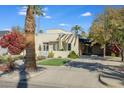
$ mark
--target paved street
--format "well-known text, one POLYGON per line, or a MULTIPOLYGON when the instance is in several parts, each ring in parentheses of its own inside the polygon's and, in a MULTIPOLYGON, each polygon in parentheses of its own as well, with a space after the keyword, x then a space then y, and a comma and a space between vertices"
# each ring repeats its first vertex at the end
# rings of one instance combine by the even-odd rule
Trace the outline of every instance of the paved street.
POLYGON ((73 66, 44 66, 42 67, 46 68, 41 71, 34 73, 29 73, 30 75, 22 73, 20 77, 20 72, 16 71, 15 72, 8 75, 9 74, 4 75, 1 77, 0 78, 0 87, 15 87, 15 88, 19 86, 30 87, 38 88, 42 88, 47 87, 45 88, 52 87, 69 88, 103 88, 107 87, 105 86, 98 81, 98 77, 99 71, 101 68, 97 68, 107 64, 117 66, 121 65, 121 63, 114 62, 110 61, 110 62, 98 60, 89 59, 85 58, 87 59, 81 59, 75 60, 75 62, 71 65, 73 66))

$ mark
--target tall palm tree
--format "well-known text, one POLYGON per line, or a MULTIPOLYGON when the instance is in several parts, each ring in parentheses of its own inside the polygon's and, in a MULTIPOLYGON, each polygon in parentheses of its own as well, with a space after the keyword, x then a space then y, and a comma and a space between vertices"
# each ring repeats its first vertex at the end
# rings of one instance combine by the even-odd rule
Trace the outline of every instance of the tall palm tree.
POLYGON ((43 16, 44 16, 45 12, 44 14, 45 10, 44 12, 42 5, 41 7, 35 7, 34 11, 35 10, 36 10, 36 14, 38 17, 38 32, 40 32, 40 17, 43 16))
POLYGON ((36 70, 36 62, 35 55, 36 57, 35 50, 35 25, 36 27, 35 22, 35 17, 33 16, 37 15, 41 15, 41 13, 40 8, 41 10, 40 6, 28 5, 26 17, 25 22, 25 29, 26 41, 27 47, 26 48, 26 52, 25 65, 27 70, 36 70))
POLYGON ((82 27, 78 25, 76 25, 72 27, 71 30, 73 33, 75 37, 75 39, 74 46, 76 43, 76 41, 79 34, 79 32, 84 32, 82 27))
MULTIPOLYGON (((85 33, 86 32, 84 32, 82 27, 78 25, 76 25, 72 27, 71 30, 73 32, 75 40, 74 43, 75 46, 76 44, 77 39, 79 36, 79 32, 80 34, 85 33), (80 32, 81 32, 82 33, 80 33, 80 32)), ((80 49, 79 39, 78 40, 78 49, 80 49)), ((79 56, 80 54, 80 50, 79 51, 79 56)))
POLYGON ((80 31, 83 31, 82 27, 78 25, 76 25, 72 27, 71 30, 75 35, 78 35, 80 31))

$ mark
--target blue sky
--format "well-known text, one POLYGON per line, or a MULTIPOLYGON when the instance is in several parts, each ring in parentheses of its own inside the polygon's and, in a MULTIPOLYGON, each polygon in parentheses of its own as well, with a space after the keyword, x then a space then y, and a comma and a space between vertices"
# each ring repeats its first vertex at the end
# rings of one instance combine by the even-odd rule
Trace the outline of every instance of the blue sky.
MULTIPOLYGON (((65 5, 62 6, 58 5, 47 5, 43 7, 46 13, 45 12, 45 17, 41 17, 40 20, 40 26, 45 32, 47 28, 48 29, 57 29, 59 28, 64 29, 68 31, 70 31, 71 27, 75 25, 76 24, 80 25, 84 30, 86 32, 88 32, 89 28, 91 25, 96 15, 97 15, 102 12, 103 12, 106 7, 115 7, 119 8, 124 6, 103 6, 93 5, 95 6, 88 5, 84 6, 86 5, 72 5, 74 6, 68 5, 69 6, 65 5)), ((14 26, 19 26, 23 28, 24 28, 25 19, 25 15, 26 7, 24 6, 13 6, 15 5, 7 6, 2 6, 1 4, 0 9, 0 30, 3 30, 10 29, 14 26)), ((36 31, 37 29, 38 17, 35 17, 36 23, 36 31)))

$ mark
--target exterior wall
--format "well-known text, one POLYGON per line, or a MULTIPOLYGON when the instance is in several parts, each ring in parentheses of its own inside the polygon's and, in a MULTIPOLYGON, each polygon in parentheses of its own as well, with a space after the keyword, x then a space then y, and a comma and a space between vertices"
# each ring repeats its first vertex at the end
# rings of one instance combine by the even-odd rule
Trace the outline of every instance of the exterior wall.
MULTIPOLYGON (((52 51, 54 54, 55 59, 56 58, 60 57, 64 58, 68 58, 67 57, 70 52, 71 51, 52 51)), ((47 58, 49 51, 41 51, 40 54, 46 56, 47 58)))
MULTIPOLYGON (((51 34, 41 33, 43 34, 39 34, 35 36, 35 46, 37 56, 39 53, 39 45, 41 45, 41 49, 43 52, 43 43, 46 42, 52 41, 56 41, 57 37, 58 39, 59 34, 51 34)), ((49 51, 52 51, 52 46, 49 46, 49 51)))
POLYGON ((7 49, 3 48, 0 47, 0 55, 6 54, 8 52, 7 49))
POLYGON ((6 54, 8 51, 6 48, 2 48, 0 45, 0 55, 6 54))
MULTIPOLYGON (((56 51, 53 51, 53 45, 51 45, 53 44, 49 45, 49 51, 43 51, 43 43, 46 42, 51 42, 49 41, 53 42, 57 41, 57 37, 58 38, 60 33, 58 33, 62 31, 58 31, 59 32, 55 31, 54 33, 54 30, 51 30, 46 33, 43 33, 36 35, 35 39, 36 43, 35 41, 36 45, 35 43, 36 47, 35 45, 36 51, 36 55, 38 56, 39 55, 48 56, 48 53, 52 51, 54 53, 54 57, 59 57, 60 56, 64 58, 67 57, 70 51, 75 51, 78 56, 79 54, 79 38, 73 38, 75 36, 71 37, 74 39, 72 42, 71 38, 68 42, 69 43, 71 43, 71 50, 69 51, 58 51, 60 50, 56 51), (39 51, 39 45, 41 45, 41 51, 39 51)), ((66 32, 63 31, 65 34, 66 32)), ((58 43, 59 45, 59 42, 58 43)))
POLYGON ((67 34, 71 34, 71 32, 68 32, 61 29, 50 29, 45 32, 48 34, 55 34, 60 33, 67 34))

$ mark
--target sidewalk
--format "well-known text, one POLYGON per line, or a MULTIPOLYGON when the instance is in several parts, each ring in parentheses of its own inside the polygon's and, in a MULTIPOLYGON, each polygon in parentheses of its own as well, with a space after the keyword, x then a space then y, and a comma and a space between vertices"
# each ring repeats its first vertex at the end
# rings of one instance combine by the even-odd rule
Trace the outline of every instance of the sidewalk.
MULTIPOLYGON (((98 82, 97 77, 97 73, 92 73, 86 70, 81 69, 77 68, 70 68, 72 69, 63 66, 59 67, 47 66, 44 67, 48 68, 41 73, 35 74, 31 74, 33 75, 28 81, 29 86, 31 84, 32 86, 32 84, 36 85, 40 87, 41 84, 41 86, 45 85, 43 86, 59 87, 83 87, 81 88, 88 87, 86 88, 91 87, 106 87, 104 86, 98 82)), ((19 79, 18 81, 19 78, 17 73, 13 73, 13 74, 6 76, 6 78, 4 77, 2 81, 7 81, 14 82, 18 83, 19 79)))

